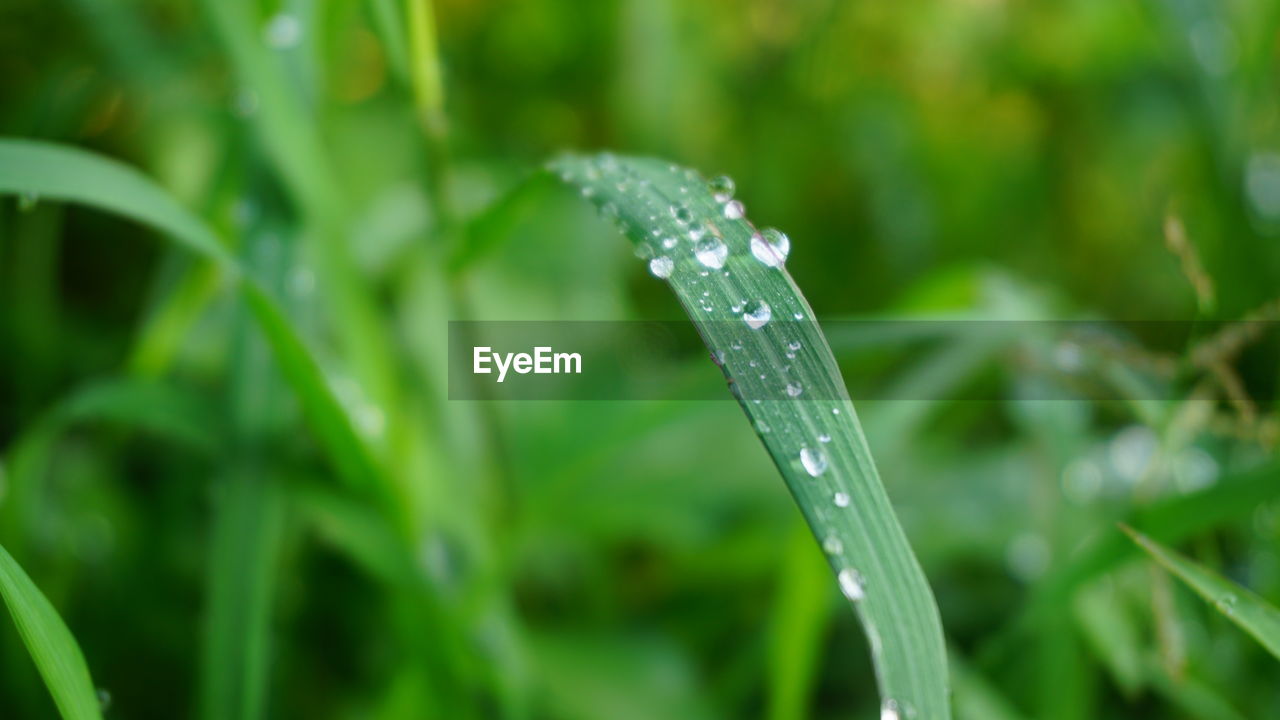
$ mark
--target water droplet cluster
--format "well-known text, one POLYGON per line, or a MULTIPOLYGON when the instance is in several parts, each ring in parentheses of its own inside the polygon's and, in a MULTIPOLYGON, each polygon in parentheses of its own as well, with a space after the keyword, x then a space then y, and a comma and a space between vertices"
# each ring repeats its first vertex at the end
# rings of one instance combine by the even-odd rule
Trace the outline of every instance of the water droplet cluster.
POLYGON ((813 485, 805 491, 822 500, 815 518, 822 547, 838 570, 839 587, 848 600, 860 603, 867 594, 866 581, 852 563, 848 537, 843 534, 855 497, 841 469, 849 460, 832 442, 832 434, 843 421, 840 407, 829 404, 831 389, 802 380, 792 367, 802 367, 826 349, 805 330, 813 315, 795 295, 761 293, 763 274, 784 272, 792 243, 785 233, 773 228, 758 229, 749 221, 744 203, 735 197, 736 185, 727 175, 706 180, 693 171, 645 160, 625 160, 603 155, 590 160, 572 159, 554 166, 630 238, 653 276, 668 281, 692 317, 700 323, 724 323, 721 344, 709 333, 712 359, 732 381, 730 388, 755 418, 754 430, 769 447, 789 459, 796 474, 813 485), (768 414, 767 402, 812 408, 803 414, 768 414))

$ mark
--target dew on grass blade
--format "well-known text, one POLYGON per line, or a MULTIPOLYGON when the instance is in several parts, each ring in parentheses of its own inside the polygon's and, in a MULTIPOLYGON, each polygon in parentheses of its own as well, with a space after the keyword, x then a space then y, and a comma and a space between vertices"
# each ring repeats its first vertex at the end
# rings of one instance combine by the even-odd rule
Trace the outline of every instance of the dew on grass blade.
POLYGON ((785 391, 788 396, 793 398, 798 397, 803 393, 803 386, 797 382, 790 382, 785 387, 785 391))
POLYGON ((839 571, 837 578, 842 594, 850 601, 857 601, 862 600, 865 596, 865 582, 861 575, 855 570, 851 568, 844 568, 839 571))
POLYGON ((850 496, 845 491, 837 491, 833 497, 833 501, 836 506, 842 508, 848 507, 850 503, 850 496))
MULTIPOLYGON (((750 248, 753 255, 760 262, 770 267, 779 267, 784 264, 790 250, 790 242, 787 235, 774 228, 768 228, 762 231, 753 233, 750 242, 750 248)), ((797 312, 796 319, 802 319, 801 315, 797 312)))
POLYGON ((724 217, 731 220, 740 219, 745 216, 745 208, 742 202, 738 200, 731 200, 723 205, 723 211, 724 217))
POLYGON ((703 266, 714 269, 719 269, 724 265, 728 255, 728 247, 720 239, 713 236, 708 236, 697 242, 695 246, 695 257, 703 266))
POLYGON ((805 447, 800 450, 800 460, 806 472, 812 477, 817 477, 823 474, 828 468, 828 460, 826 454, 820 449, 813 449, 805 447))
POLYGON ((756 300, 748 302, 744 307, 742 316, 745 323, 752 329, 759 329, 763 327, 770 321, 772 314, 770 306, 765 302, 756 300))
POLYGON ((732 199, 735 191, 735 183, 728 175, 721 175, 709 181, 709 186, 713 194, 713 198, 718 202, 725 203, 732 199))
POLYGON ((890 699, 885 701, 882 705, 881 710, 880 720, 901 720, 902 716, 898 705, 894 700, 890 699))
POLYGON ((839 555, 843 554, 843 544, 839 537, 833 534, 827 536, 823 541, 823 550, 830 555, 839 555))
POLYGON ((670 257, 664 256, 660 256, 652 259, 649 263, 649 271, 656 277, 664 279, 669 277, 674 268, 674 264, 670 257))

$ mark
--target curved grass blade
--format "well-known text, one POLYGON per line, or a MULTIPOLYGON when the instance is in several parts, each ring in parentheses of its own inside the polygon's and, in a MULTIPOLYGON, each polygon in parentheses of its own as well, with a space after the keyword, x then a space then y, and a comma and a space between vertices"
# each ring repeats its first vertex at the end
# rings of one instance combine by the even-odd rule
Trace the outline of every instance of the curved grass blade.
POLYGON ((701 334, 823 548, 843 592, 856 609, 869 640, 882 699, 882 717, 940 720, 950 717, 946 652, 938 611, 929 586, 890 505, 835 360, 807 302, 781 264, 786 254, 780 238, 766 234, 758 237, 726 184, 710 185, 695 172, 652 159, 618 158, 607 154, 596 157, 568 156, 552 161, 550 169, 578 189, 621 227, 656 276, 665 278, 701 334))
POLYGON ((1254 638, 1274 656, 1280 659, 1280 611, 1259 596, 1197 563, 1186 558, 1127 526, 1121 525, 1121 529, 1137 544, 1161 565, 1184 582, 1228 619, 1254 638))
POLYGON ((299 399, 312 426, 339 473, 354 484, 371 486, 380 474, 370 451, 355 431, 353 423, 324 379, 322 371, 283 311, 257 281, 247 275, 206 224, 178 204, 168 193, 132 168, 82 150, 39 141, 0 139, 0 194, 15 194, 75 202, 109 211, 146 223, 207 260, 213 261, 234 277, 283 371, 299 399))
POLYGON ((66 720, 101 720, 101 713, 95 687, 81 651, 70 632, 54 608, 9 553, 0 545, 0 593, 12 616, 19 632, 62 717, 66 720))

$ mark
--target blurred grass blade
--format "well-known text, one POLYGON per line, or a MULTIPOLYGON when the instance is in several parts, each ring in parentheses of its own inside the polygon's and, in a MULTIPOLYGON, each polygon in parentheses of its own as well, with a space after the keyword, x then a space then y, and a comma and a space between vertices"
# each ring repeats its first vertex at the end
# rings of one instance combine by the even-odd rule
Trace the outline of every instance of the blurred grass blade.
POLYGON ((283 533, 284 507, 277 482, 261 473, 238 469, 221 484, 211 546, 208 611, 203 671, 203 717, 207 720, 253 720, 264 717, 269 658, 267 642, 275 580, 283 533))
POLYGON ((101 714, 95 687, 82 654, 72 635, 53 607, 8 552, 0 545, 0 592, 28 649, 64 720, 101 719, 101 714))
POLYGON ((1136 543, 1159 563, 1179 578, 1226 617, 1257 640, 1273 655, 1280 659, 1280 611, 1259 596, 1231 581, 1165 547, 1131 528, 1122 525, 1121 529, 1136 543))
POLYGON ((666 278, 725 374, 735 394, 827 554, 828 561, 858 613, 869 640, 882 699, 882 716, 940 720, 950 717, 946 654, 938 611, 930 589, 889 502, 838 368, 810 307, 781 264, 785 253, 752 243, 754 230, 737 201, 728 202, 722 185, 715 190, 695 172, 652 159, 618 158, 608 154, 597 157, 567 156, 552 162, 550 168, 613 218, 651 264, 653 274, 666 278))
POLYGON ((355 431, 351 417, 344 411, 316 362, 279 306, 253 278, 246 277, 240 265, 220 244, 215 234, 199 219, 184 209, 161 188, 130 167, 84 151, 38 141, 4 139, 0 141, 0 194, 6 193, 71 201, 110 211, 144 222, 165 233, 184 246, 230 271, 236 278, 257 323, 306 412, 307 417, 340 474, 355 484, 370 486, 380 474, 368 448, 355 431))
POLYGON ((234 266, 234 260, 206 225, 182 207, 165 191, 135 169, 79 149, 46 142, 8 138, 0 140, 0 193, 10 193, 37 200, 54 200, 86 204, 130 218, 167 232, 177 241, 203 257, 229 267, 234 266))

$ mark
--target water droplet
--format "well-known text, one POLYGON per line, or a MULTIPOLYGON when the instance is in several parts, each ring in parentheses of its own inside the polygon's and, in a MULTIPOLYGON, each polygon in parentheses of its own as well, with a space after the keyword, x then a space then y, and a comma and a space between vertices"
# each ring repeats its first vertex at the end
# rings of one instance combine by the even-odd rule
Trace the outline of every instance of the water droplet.
POLYGON ((742 311, 746 304, 746 300, 739 300, 730 306, 731 311, 736 314, 742 312, 742 311))
POLYGON ((740 219, 745 215, 745 209, 743 203, 738 200, 731 200, 724 204, 723 211, 724 217, 731 220, 740 219))
POLYGON ((848 600, 857 602, 865 597, 865 582, 861 575, 855 570, 851 568, 843 568, 838 574, 837 578, 841 591, 848 600))
POLYGON ((656 277, 665 279, 670 276, 674 268, 674 264, 671 258, 664 256, 660 256, 652 259, 649 263, 649 271, 656 277))
POLYGON ((835 415, 839 415, 840 413, 840 409, 838 408, 832 408, 832 414, 835 415))
MULTIPOLYGON (((750 247, 753 256, 762 263, 770 267, 780 267, 785 262, 790 250, 790 242, 788 236, 775 228, 768 228, 760 232, 754 233, 751 238, 750 247)), ((796 319, 800 319, 798 313, 796 319)))
POLYGON ((824 540, 822 545, 825 552, 832 555, 839 555, 843 553, 843 545, 840 539, 834 535, 828 535, 824 540))
POLYGON ((846 492, 838 491, 833 495, 833 500, 836 506, 842 508, 848 507, 850 503, 850 497, 846 492))
POLYGON ((745 323, 752 329, 759 329, 767 324, 771 318, 771 309, 769 305, 762 301, 750 301, 744 308, 742 317, 745 323))
POLYGON ((688 226, 688 235, 691 241, 696 243, 702 239, 706 234, 706 228, 702 223, 695 221, 688 226))
POLYGON ((723 267, 728 255, 728 246, 716 237, 707 237, 695 245, 695 256, 702 265, 709 268, 716 269, 723 267))
POLYGON ((1218 598, 1215 602, 1215 606, 1219 612, 1229 616, 1234 615, 1236 606, 1238 602, 1238 598, 1233 594, 1227 594, 1218 598))
POLYGON ((692 220, 692 214, 686 206, 680 204, 670 206, 670 212, 673 218, 681 225, 688 225, 692 220))
POLYGON ((734 181, 728 175, 720 175, 710 181, 709 185, 714 198, 717 202, 724 203, 729 201, 733 197, 736 187, 734 181))
POLYGON ((898 704, 894 700, 890 699, 885 701, 882 705, 881 711, 880 720, 901 720, 901 715, 898 704))
POLYGON ((672 249, 676 247, 678 243, 678 239, 673 236, 666 238, 662 240, 662 246, 666 249, 672 249))
POLYGON ((818 436, 819 443, 831 443, 831 435, 824 433, 818 436))
POLYGON ((800 312, 796 312, 793 316, 795 320, 799 321, 804 319, 804 315, 800 312))
POLYGON ((278 13, 269 20, 264 30, 265 41, 269 46, 279 49, 286 49, 296 46, 300 41, 303 30, 302 24, 296 16, 288 13, 278 13))
POLYGON ((799 341, 793 341, 788 344, 788 349, 792 351, 797 351, 801 349, 802 345, 799 341))
POLYGON ((770 428, 767 423, 763 420, 757 420, 755 424, 756 429, 758 433, 762 434, 766 434, 770 432, 770 428))
POLYGON ((817 477, 823 474, 828 468, 828 458, 822 450, 805 447, 800 450, 800 459, 803 466, 807 473, 812 477, 817 477))
POLYGON ((791 382, 786 385, 785 390, 786 394, 791 397, 799 397, 803 391, 803 386, 797 382, 791 382))
POLYGON ((646 243, 642 242, 634 247, 634 252, 635 256, 643 260, 648 260, 654 257, 654 251, 652 247, 646 243))
POLYGON ((109 710, 112 704, 112 695, 106 688, 98 688, 96 691, 96 696, 100 711, 101 712, 105 712, 109 710))

